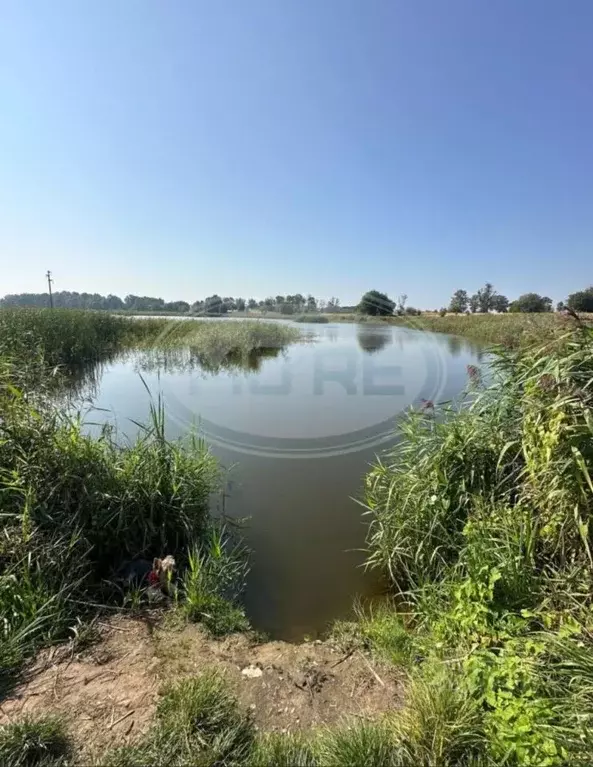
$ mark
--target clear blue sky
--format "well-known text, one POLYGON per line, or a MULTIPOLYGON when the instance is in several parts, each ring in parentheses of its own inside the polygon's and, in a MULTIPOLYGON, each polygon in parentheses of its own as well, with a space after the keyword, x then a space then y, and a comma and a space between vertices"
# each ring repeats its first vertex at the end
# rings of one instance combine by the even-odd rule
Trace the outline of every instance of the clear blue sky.
POLYGON ((409 294, 409 303, 423 307, 442 306, 458 286, 472 292, 488 279, 511 298, 530 289, 559 299, 593 281, 593 0, 341 0, 0 0, 0 293, 44 290, 44 270, 53 269, 56 289, 157 295, 192 300, 213 293, 247 297, 300 291, 351 303, 369 288, 409 294))

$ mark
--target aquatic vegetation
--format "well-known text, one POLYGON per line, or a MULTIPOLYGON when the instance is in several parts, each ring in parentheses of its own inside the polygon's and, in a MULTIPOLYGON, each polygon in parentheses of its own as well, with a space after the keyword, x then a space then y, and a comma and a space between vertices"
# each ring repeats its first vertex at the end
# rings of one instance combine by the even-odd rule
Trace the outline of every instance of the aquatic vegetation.
MULTIPOLYGON (((434 678, 446 668, 453 672, 459 694, 473 704, 472 715, 482 734, 476 741, 478 756, 495 764, 587 764, 590 752, 590 727, 593 720, 593 624, 591 620, 593 585, 590 521, 593 510, 593 330, 579 323, 559 338, 514 352, 496 352, 493 383, 486 389, 475 369, 471 371, 473 400, 469 407, 437 411, 435 419, 421 412, 411 413, 403 428, 404 439, 375 465, 366 478, 365 498, 370 520, 369 564, 387 573, 399 598, 400 609, 408 613, 409 640, 406 655, 414 683, 427 686, 427 697, 434 698, 434 678)), ((364 629, 378 653, 389 647, 390 632, 396 648, 402 644, 400 623, 391 631, 384 615, 370 616, 364 629)), ((418 701, 410 697, 407 716, 417 716, 418 701)))

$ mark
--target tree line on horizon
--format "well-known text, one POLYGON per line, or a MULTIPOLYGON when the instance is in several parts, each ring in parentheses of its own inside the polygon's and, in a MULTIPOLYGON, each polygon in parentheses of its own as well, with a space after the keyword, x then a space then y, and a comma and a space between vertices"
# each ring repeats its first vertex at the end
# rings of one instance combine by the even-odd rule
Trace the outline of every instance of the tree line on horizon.
MULTIPOLYGON (((441 309, 440 313, 446 312, 457 313, 488 313, 492 311, 499 313, 511 312, 526 313, 544 313, 553 311, 553 302, 551 298, 532 292, 523 294, 513 301, 496 291, 491 283, 487 283, 470 297, 464 289, 455 291, 447 308, 441 309)), ((562 311, 567 308, 582 312, 593 312, 593 286, 569 295, 566 302, 560 301, 556 306, 556 311, 562 311)))
MULTIPOLYGON (((261 300, 229 297, 222 297, 217 294, 190 303, 182 300, 167 302, 162 298, 129 294, 123 298, 113 294, 105 296, 101 294, 71 291, 57 291, 52 293, 53 307, 97 310, 147 312, 165 312, 207 314, 227 314, 228 312, 252 310, 275 312, 287 315, 298 313, 323 311, 328 312, 341 311, 340 300, 336 297, 332 297, 328 300, 316 298, 310 294, 278 295, 261 300)), ((50 306, 49 292, 33 293, 9 294, 0 299, 0 307, 20 307, 41 308, 50 306)), ((354 310, 355 306, 344 308, 354 310)))
MULTIPOLYGON (((190 303, 182 300, 167 302, 162 298, 129 294, 123 299, 113 293, 106 296, 100 294, 71 291, 58 291, 53 293, 53 305, 57 308, 68 308, 115 311, 186 313, 216 315, 247 311, 274 312, 287 316, 304 313, 358 312, 369 315, 380 316, 421 314, 420 310, 407 305, 407 295, 403 294, 393 300, 385 293, 373 290, 365 292, 357 306, 340 306, 340 298, 332 297, 328 300, 315 298, 312 294, 276 295, 264 299, 223 297, 216 294, 190 303)), ((462 289, 456 290, 447 306, 435 311, 441 313, 464 313, 553 312, 553 303, 551 298, 534 293, 523 294, 513 301, 496 291, 491 283, 487 283, 472 295, 462 289)), ((0 299, 0 307, 46 307, 50 305, 49 293, 31 293, 9 294, 0 299)), ((593 286, 568 296, 566 302, 561 301, 556 305, 557 312, 567 308, 579 312, 593 312, 593 286)))

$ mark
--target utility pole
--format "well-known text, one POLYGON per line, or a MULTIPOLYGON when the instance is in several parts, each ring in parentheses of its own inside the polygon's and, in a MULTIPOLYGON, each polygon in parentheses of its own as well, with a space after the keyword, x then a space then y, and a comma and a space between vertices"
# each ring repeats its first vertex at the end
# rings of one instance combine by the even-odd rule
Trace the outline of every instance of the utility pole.
POLYGON ((48 283, 49 296, 50 306, 53 310, 53 298, 51 284, 53 281, 51 276, 51 272, 49 269, 46 274, 46 276, 48 283))

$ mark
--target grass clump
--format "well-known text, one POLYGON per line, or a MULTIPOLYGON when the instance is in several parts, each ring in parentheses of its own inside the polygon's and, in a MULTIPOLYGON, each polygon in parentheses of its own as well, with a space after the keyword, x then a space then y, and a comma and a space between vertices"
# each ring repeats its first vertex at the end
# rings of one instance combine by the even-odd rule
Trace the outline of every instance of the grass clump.
MULTIPOLYGON (((512 349, 538 345, 551 338, 564 335, 574 320, 561 314, 549 312, 538 313, 464 314, 424 312, 416 316, 400 315, 382 316, 370 316, 357 314, 339 313, 332 314, 332 321, 361 323, 370 321, 408 327, 412 329, 463 337, 485 345, 499 345, 512 349)), ((582 322, 590 322, 593 315, 582 315, 582 322)))
POLYGON ((223 358, 231 354, 246 354, 257 349, 280 349, 291 343, 298 341, 302 338, 301 332, 287 324, 254 320, 198 320, 163 322, 163 332, 159 338, 159 346, 166 348, 174 348, 178 346, 188 346, 200 352, 211 359, 223 358))
POLYGON ((35 720, 27 718, 21 722, 0 726, 0 763, 9 767, 59 767, 66 764, 70 753, 70 746, 63 726, 59 719, 52 718, 35 720))
POLYGON ((322 735, 317 744, 318 763, 319 767, 331 767, 335 765, 350 765, 354 767, 366 767, 370 765, 384 765, 388 767, 396 767, 400 764, 398 744, 388 726, 380 723, 359 722, 350 726, 346 725, 333 729, 327 729, 322 735))
MULTIPOLYGON (((456 701, 461 705, 441 721, 449 721, 438 748, 436 729, 429 742, 438 760, 418 763, 447 763, 444 748, 458 730, 468 732, 469 741, 461 750, 474 760, 513 765, 589 764, 593 702, 593 564, 590 522, 593 509, 593 330, 580 323, 562 338, 514 352, 496 352, 493 386, 473 394, 471 404, 457 410, 445 409, 436 418, 412 413, 404 427, 405 440, 375 465, 366 478, 366 501, 370 518, 369 563, 387 574, 410 615, 409 634, 415 668, 407 711, 398 727, 419 733, 440 718, 429 710, 443 684, 435 681, 435 669, 447 669, 454 674, 456 692, 443 692, 442 703, 456 701)), ((402 642, 401 625, 382 617, 360 625, 370 645, 382 652, 392 637, 396 647, 402 642)))
POLYGON ((305 313, 291 318, 294 322, 301 323, 306 323, 325 324, 331 321, 329 317, 325 315, 313 314, 307 314, 305 313))
POLYGON ((247 560, 243 547, 231 545, 229 537, 224 529, 212 527, 208 532, 201 545, 195 545, 188 554, 188 565, 182 580, 183 601, 180 608, 189 620, 202 622, 211 633, 218 636, 238 631, 245 631, 249 629, 249 623, 242 608, 238 604, 238 598, 243 588, 247 571, 247 560))
POLYGON ((9 309, 0 309, 0 356, 16 360, 42 359, 46 366, 72 366, 99 361, 126 348, 155 339, 162 333, 167 321, 140 321, 112 315, 108 313, 69 309, 31 309, 27 308, 9 309))
POLYGON ((126 560, 174 555, 182 576, 177 593, 178 602, 192 620, 202 619, 218 634, 247 624, 243 614, 233 603, 240 590, 245 567, 238 559, 242 552, 227 546, 227 536, 217 532, 209 516, 211 497, 221 484, 218 464, 200 439, 193 437, 183 442, 171 442, 165 438, 165 419, 162 401, 153 405, 151 423, 142 428, 136 442, 122 447, 108 428, 95 439, 85 434, 82 422, 59 411, 38 387, 34 392, 16 387, 8 365, 0 377, 0 493, 4 526, 0 546, 0 682, 9 685, 20 663, 41 645, 80 634, 80 625, 94 613, 89 604, 121 603, 121 589, 114 586, 118 569, 126 560), (200 608, 195 606, 197 583, 182 577, 188 562, 194 562, 200 561, 199 594, 200 608))
POLYGON ((566 330, 569 320, 562 315, 550 312, 540 313, 474 314, 445 314, 441 316, 425 313, 417 317, 394 317, 389 320, 395 324, 410 327, 415 329, 461 336, 489 345, 495 344, 513 348, 538 344, 552 336, 562 335, 566 330))
POLYGON ((246 762, 250 767, 317 767, 318 761, 312 743, 302 735, 289 733, 284 734, 276 733, 267 733, 258 738, 252 751, 246 762))
POLYGON ((134 767, 147 764, 160 765, 195 765, 199 767, 244 763, 250 754, 254 744, 255 730, 249 715, 240 709, 236 696, 223 674, 213 670, 208 670, 199 676, 184 680, 166 690, 158 704, 156 722, 141 743, 113 751, 102 758, 102 762, 113 767, 134 767))

